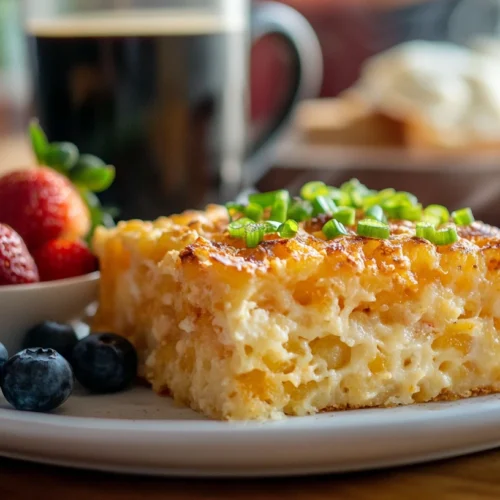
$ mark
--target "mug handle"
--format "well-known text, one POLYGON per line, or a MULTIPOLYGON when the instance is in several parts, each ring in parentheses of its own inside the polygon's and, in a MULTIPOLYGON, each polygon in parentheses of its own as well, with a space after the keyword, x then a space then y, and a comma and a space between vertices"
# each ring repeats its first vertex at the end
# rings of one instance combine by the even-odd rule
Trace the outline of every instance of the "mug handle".
POLYGON ((298 103, 303 99, 316 97, 319 93, 323 77, 323 62, 322 53, 319 41, 314 30, 305 17, 296 10, 289 6, 275 2, 266 2, 253 8, 251 21, 252 33, 252 44, 265 35, 273 34, 281 37, 288 45, 293 58, 292 65, 292 83, 290 93, 283 107, 273 119, 265 131, 248 147, 245 164, 243 171, 243 184, 248 186, 254 183, 268 167, 266 160, 275 145, 276 141, 288 124, 298 103))

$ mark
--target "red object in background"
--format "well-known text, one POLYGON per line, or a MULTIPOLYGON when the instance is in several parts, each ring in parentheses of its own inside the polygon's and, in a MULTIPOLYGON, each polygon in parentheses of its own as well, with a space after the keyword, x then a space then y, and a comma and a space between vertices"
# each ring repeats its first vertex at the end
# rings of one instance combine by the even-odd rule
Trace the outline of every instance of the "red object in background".
MULTIPOLYGON (((315 29, 322 47, 324 62, 324 79, 320 96, 327 97, 334 96, 354 83, 358 76, 360 66, 365 59, 389 45, 389 40, 377 30, 373 13, 365 2, 351 2, 351 0, 282 0, 282 2, 291 6, 303 14, 315 29)), ((260 122, 271 116, 281 104, 280 97, 286 94, 290 71, 290 58, 287 48, 272 37, 266 37, 255 45, 252 52, 251 73, 251 94, 252 98, 251 113, 252 120, 260 122)))

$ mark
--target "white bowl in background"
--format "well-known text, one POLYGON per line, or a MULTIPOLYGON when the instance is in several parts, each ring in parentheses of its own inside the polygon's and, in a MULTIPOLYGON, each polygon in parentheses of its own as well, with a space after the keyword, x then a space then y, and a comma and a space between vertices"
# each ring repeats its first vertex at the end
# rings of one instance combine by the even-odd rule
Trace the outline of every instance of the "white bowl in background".
POLYGON ((87 307, 97 300, 100 275, 99 271, 82 276, 42 283, 0 286, 0 342, 4 344, 11 356, 20 350, 24 335, 30 328, 43 321, 50 320, 64 323, 79 319, 84 313, 87 307))

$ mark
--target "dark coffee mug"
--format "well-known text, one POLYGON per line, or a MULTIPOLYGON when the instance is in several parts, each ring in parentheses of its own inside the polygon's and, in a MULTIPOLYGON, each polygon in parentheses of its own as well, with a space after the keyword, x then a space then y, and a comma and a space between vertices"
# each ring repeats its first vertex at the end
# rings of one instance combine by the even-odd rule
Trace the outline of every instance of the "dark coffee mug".
POLYGON ((287 5, 271 2, 249 7, 246 0, 214 0, 214 8, 195 9, 179 1, 175 8, 170 6, 153 9, 150 2, 128 2, 132 10, 94 7, 95 2, 59 2, 65 7, 47 12, 36 0, 28 3, 26 29, 32 48, 37 113, 50 141, 73 141, 82 152, 95 154, 117 167, 117 178, 112 188, 102 195, 104 203, 118 206, 122 218, 150 219, 190 207, 201 207, 210 201, 224 201, 243 187, 252 184, 267 166, 273 146, 289 120, 298 101, 318 94, 322 77, 321 51, 314 31, 302 15, 287 5), (248 138, 248 69, 251 42, 270 34, 280 37, 289 47, 293 62, 290 89, 279 112, 250 144, 248 138))

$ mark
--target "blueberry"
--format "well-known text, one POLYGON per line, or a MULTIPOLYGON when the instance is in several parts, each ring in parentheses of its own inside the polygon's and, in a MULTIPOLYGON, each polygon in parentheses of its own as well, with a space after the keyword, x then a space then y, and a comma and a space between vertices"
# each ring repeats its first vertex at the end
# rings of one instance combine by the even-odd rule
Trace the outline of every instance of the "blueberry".
POLYGON ((123 390, 132 384, 137 375, 138 357, 133 345, 126 339, 113 333, 96 333, 88 336, 78 342, 73 351, 72 356, 73 367, 76 379, 88 390, 95 393, 111 393, 123 390))
POLYGON ((8 358, 8 352, 4 345, 0 342, 0 383, 2 379, 3 365, 7 362, 8 358))
POLYGON ((39 347, 53 349, 67 360, 71 362, 71 353, 78 340, 75 330, 71 326, 51 321, 46 321, 35 326, 28 331, 23 342, 23 349, 39 347))
POLYGON ((0 342, 0 369, 8 359, 8 352, 4 345, 0 342))
POLYGON ((53 410, 63 404, 70 395, 73 389, 73 374, 69 363, 53 349, 36 348, 24 350, 14 355, 3 366, 3 379, 1 385, 5 399, 18 410, 45 412, 53 410))

